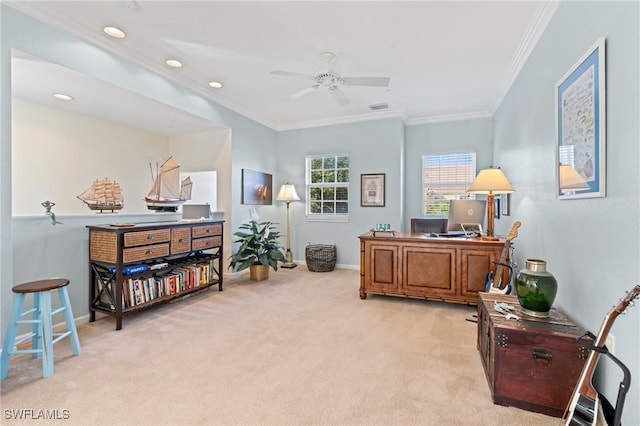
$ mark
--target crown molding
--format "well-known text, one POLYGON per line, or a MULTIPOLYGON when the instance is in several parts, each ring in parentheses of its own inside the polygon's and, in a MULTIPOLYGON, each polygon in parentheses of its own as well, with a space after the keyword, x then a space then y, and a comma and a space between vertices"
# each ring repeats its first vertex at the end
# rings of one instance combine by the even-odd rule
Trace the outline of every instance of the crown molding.
POLYGON ((562 0, 548 0, 538 4, 535 14, 529 23, 527 30, 521 40, 503 80, 504 84, 495 100, 491 105, 489 109, 493 115, 504 99, 531 53, 554 15, 562 0))
POLYGON ((275 130, 280 131, 326 126, 351 123, 377 120, 391 118, 403 118, 405 114, 401 111, 392 110, 388 111, 353 115, 342 117, 296 122, 288 123, 279 125, 275 130))
POLYGON ((471 112, 451 114, 436 115, 421 117, 410 118, 405 120, 405 124, 408 126, 438 123, 452 121, 457 121, 473 119, 491 118, 493 114, 488 111, 474 111, 476 112, 471 112))

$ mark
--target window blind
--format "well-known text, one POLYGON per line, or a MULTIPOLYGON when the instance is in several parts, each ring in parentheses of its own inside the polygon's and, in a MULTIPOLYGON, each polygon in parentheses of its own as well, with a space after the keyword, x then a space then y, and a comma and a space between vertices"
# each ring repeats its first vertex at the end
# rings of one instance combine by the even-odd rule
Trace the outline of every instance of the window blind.
POLYGON ((423 196, 424 216, 448 216, 449 200, 454 199, 469 199, 475 197, 465 192, 476 177, 476 152, 471 152, 423 156, 423 196))

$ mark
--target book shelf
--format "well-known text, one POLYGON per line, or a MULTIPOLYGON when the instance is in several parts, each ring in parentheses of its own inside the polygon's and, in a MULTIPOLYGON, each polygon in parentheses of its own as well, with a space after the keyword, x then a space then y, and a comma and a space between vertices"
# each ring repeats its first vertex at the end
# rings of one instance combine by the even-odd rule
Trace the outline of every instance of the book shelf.
POLYGON ((222 292, 223 278, 223 220, 202 222, 169 222, 116 225, 89 226, 89 267, 90 285, 89 300, 90 322, 95 321, 96 312, 114 315, 116 320, 116 330, 121 330, 123 314, 188 295, 218 284, 218 290, 222 292))

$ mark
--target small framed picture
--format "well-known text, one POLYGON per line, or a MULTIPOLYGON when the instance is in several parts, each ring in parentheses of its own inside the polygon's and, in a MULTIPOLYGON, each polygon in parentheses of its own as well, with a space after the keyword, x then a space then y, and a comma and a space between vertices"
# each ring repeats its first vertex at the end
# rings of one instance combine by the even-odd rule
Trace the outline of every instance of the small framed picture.
POLYGON ((377 174, 361 174, 361 207, 385 207, 385 173, 379 173, 377 174))
POLYGON ((500 197, 496 197, 495 199, 494 197, 494 218, 499 219, 500 219, 501 208, 500 197))
POLYGON ((504 216, 509 216, 510 214, 510 194, 502 194, 500 195, 500 199, 501 215, 504 216))

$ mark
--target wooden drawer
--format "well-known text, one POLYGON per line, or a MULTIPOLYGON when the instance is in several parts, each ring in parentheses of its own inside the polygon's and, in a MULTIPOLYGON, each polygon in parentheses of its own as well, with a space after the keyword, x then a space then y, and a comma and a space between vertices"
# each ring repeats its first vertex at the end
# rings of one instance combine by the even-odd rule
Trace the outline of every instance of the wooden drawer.
POLYGON ((137 262, 141 261, 169 255, 169 243, 164 243, 162 244, 157 244, 134 248, 124 249, 123 252, 123 263, 128 263, 137 262))
POLYGON ((124 234, 124 243, 125 247, 129 247, 152 244, 170 241, 171 237, 171 230, 167 228, 168 229, 160 229, 144 231, 134 232, 128 232, 124 234))
POLYGON ((195 238, 210 236, 217 235, 221 235, 222 231, 222 225, 218 224, 213 225, 199 226, 194 226, 192 229, 192 237, 195 238))
POLYGON ((192 240, 192 250, 202 250, 214 247, 217 247, 221 245, 221 237, 217 236, 216 237, 202 238, 192 240))
POLYGON ((190 228, 177 228, 171 230, 171 254, 187 252, 191 250, 191 232, 190 228))
POLYGON ((117 234, 113 232, 90 230, 90 260, 101 262, 116 263, 117 259, 117 234))

